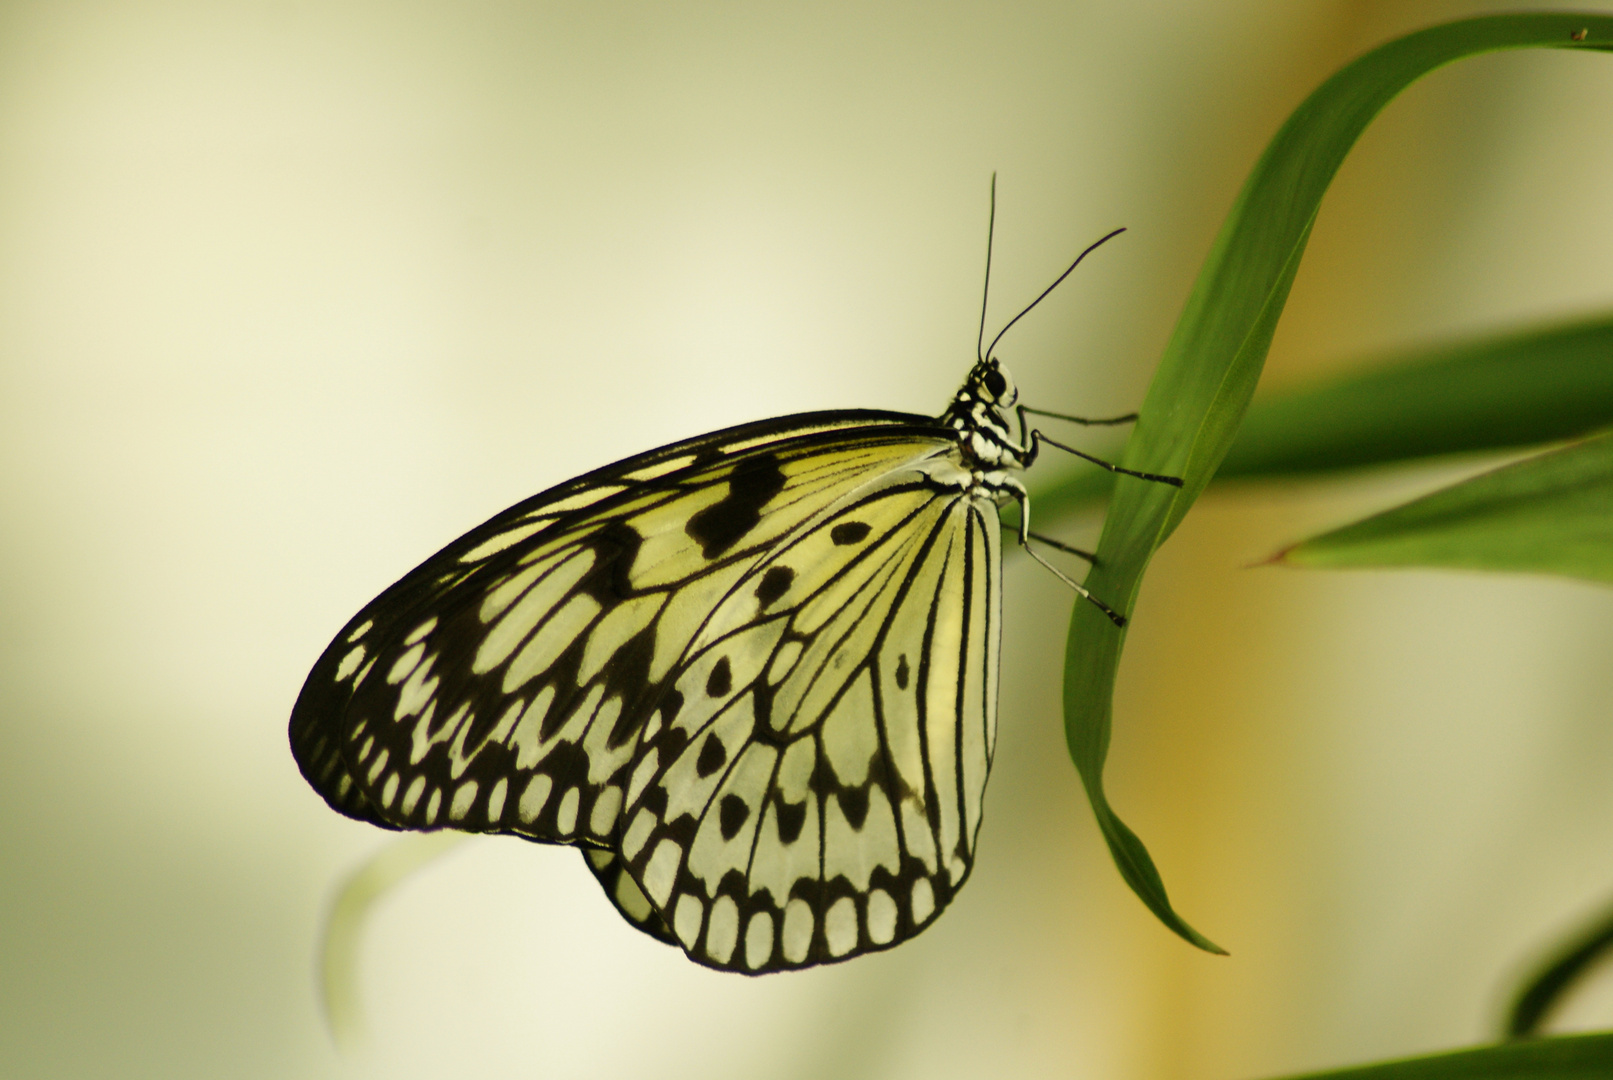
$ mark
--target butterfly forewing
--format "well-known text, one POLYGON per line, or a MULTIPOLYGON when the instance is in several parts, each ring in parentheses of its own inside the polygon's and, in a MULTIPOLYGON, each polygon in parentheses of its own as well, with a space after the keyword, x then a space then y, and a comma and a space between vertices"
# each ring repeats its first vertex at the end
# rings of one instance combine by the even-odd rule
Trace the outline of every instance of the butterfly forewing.
POLYGON ((620 851, 635 879, 690 957, 707 966, 756 973, 831 961, 894 945, 923 929, 968 875, 994 737, 1000 592, 997 510, 992 498, 967 493, 941 462, 925 460, 877 474, 751 567, 698 633, 648 724, 627 791, 620 851))
POLYGON ((624 789, 645 725, 705 622, 767 553, 797 534, 869 476, 888 474, 944 453, 954 444, 926 418, 874 413, 815 414, 746 426, 651 452, 566 484, 512 508, 443 550, 378 598, 344 628, 311 673, 292 717, 292 743, 305 776, 336 810, 389 827, 511 832, 538 840, 610 847, 615 839, 624 789))

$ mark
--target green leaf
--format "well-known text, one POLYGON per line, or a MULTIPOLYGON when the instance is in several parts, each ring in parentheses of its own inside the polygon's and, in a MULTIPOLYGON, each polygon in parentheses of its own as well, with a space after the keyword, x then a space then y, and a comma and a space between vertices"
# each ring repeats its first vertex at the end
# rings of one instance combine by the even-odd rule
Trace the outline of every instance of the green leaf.
POLYGON ((319 954, 323 1010, 335 1043, 343 1050, 354 1048, 363 1041, 365 1031, 358 989, 358 961, 363 927, 373 906, 407 877, 469 838, 467 834, 445 831, 405 834, 390 843, 350 875, 339 890, 327 916, 319 954))
MULTIPOLYGON (((1333 75, 1291 115, 1254 168, 1209 254, 1150 387, 1121 464, 1143 471, 1181 476, 1183 488, 1125 478, 1118 481, 1087 588, 1127 616, 1134 609, 1143 571, 1219 468, 1250 399, 1324 192, 1351 146, 1373 117, 1408 84, 1444 64, 1472 55, 1509 48, 1540 47, 1584 48, 1613 42, 1613 17, 1584 15, 1532 14, 1469 19, 1414 33, 1375 49, 1333 75)), ((1077 603, 1067 641, 1064 694, 1067 742, 1101 829, 1123 878, 1169 928, 1199 947, 1221 952, 1174 911, 1148 851, 1109 806, 1101 780, 1110 737, 1113 687, 1125 636, 1093 604, 1077 603)))
POLYGON ((1603 1080, 1613 1074, 1613 1034, 1599 1033, 1540 1039, 1408 1059, 1296 1077, 1291 1080, 1603 1080))
MULTIPOLYGON (((1361 371, 1269 396, 1255 397, 1214 480, 1299 475, 1467 452, 1514 448, 1569 438, 1613 423, 1613 317, 1602 315, 1593 319, 1424 348, 1380 361, 1361 371)), ((1094 505, 1110 498, 1114 475, 1085 465, 1038 479, 1031 491, 1038 517, 1044 519, 1094 505)))
POLYGON ((1603 318, 1452 345, 1397 358, 1359 373, 1255 402, 1216 478, 1325 471, 1446 454, 1526 446, 1573 437, 1613 423, 1613 318, 1603 318))
POLYGON ((1363 520, 1299 543, 1278 556, 1283 562, 1310 567, 1417 566, 1556 574, 1613 584, 1613 432, 1485 473, 1363 520))
POLYGON ((1613 907, 1599 913, 1594 919, 1565 938, 1522 983, 1509 1008, 1504 1033, 1510 1038, 1532 1037, 1576 984, 1613 950, 1613 907))

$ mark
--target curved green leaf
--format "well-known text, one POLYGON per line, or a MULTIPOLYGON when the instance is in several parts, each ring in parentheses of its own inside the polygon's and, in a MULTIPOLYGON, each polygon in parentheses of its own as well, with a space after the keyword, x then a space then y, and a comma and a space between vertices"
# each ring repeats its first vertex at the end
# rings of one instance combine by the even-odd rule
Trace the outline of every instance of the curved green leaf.
POLYGON ((1613 584, 1613 432, 1488 472, 1293 546, 1277 557, 1285 563, 1309 567, 1433 567, 1556 574, 1613 584))
POLYGON ((1454 453, 1526 446, 1573 437, 1613 423, 1613 318, 1606 317, 1425 350, 1337 379, 1256 402, 1248 411, 1235 441, 1217 473, 1217 478, 1326 471, 1454 453))
MULTIPOLYGON (((1459 453, 1522 447, 1573 437, 1613 423, 1613 317, 1602 315, 1588 320, 1421 348, 1343 376, 1254 399, 1214 480, 1300 475, 1459 453)), ((1045 519, 1107 500, 1114 488, 1113 474, 1083 466, 1036 479, 1031 495, 1039 517, 1045 519)))
POLYGON ((335 1042, 344 1051, 362 1042, 364 1035, 363 1015, 358 992, 358 959, 363 927, 374 904, 410 875, 469 838, 468 834, 446 831, 406 834, 388 844, 351 874, 338 891, 325 923, 319 954, 323 1011, 335 1042))
POLYGON ((1604 1080, 1613 1073, 1613 1033, 1598 1033, 1518 1042, 1319 1073, 1311 1073, 1290 1080, 1604 1080))
POLYGON ((1505 1025, 1505 1036, 1514 1039, 1532 1037, 1569 992, 1593 967, 1613 950, 1613 908, 1601 912, 1589 923, 1578 928, 1552 951, 1536 970, 1532 971, 1516 993, 1509 1008, 1505 1025))
MULTIPOLYGON (((1444 64, 1479 53, 1522 47, 1597 48, 1613 44, 1613 17, 1530 13, 1471 19, 1422 30, 1375 49, 1333 75, 1292 114, 1259 160, 1217 237, 1157 371, 1121 463, 1131 468, 1183 477, 1183 488, 1125 478, 1117 484, 1087 588, 1129 616, 1148 562, 1217 471, 1248 405, 1322 197, 1345 155, 1371 119, 1408 84, 1444 64)), ((1108 805, 1101 779, 1110 736, 1113 686, 1125 636, 1092 604, 1076 604, 1067 641, 1064 695, 1067 742, 1099 824, 1126 882, 1166 925, 1200 948, 1221 951, 1176 914, 1146 848, 1108 805)))

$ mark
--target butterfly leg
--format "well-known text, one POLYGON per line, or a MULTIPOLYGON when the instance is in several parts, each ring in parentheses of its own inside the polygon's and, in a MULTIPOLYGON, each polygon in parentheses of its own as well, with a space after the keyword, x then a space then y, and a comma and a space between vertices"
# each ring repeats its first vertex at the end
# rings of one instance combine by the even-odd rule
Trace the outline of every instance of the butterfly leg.
MULTIPOLYGON (((1097 559, 1094 553, 1066 544, 1058 539, 1046 536, 1029 530, 1026 535, 1032 540, 1083 559, 1093 566, 1097 565, 1097 559)), ((1017 537, 1018 527, 1004 523, 1002 527, 1005 531, 1014 532, 1017 537)))
POLYGON ((1028 414, 1063 420, 1086 426, 1111 426, 1134 422, 1139 418, 1135 412, 1112 418, 1085 418, 1042 410, 1022 405, 1016 407, 1022 418, 1028 414))
POLYGON ((1020 446, 1026 446, 1029 432, 1027 416, 1032 414, 1072 422, 1086 426, 1111 426, 1134 422, 1139 418, 1136 412, 1117 417, 1096 419, 1079 417, 1037 409, 1021 404, 1015 407, 1019 426, 1020 446))
MULTIPOLYGON (((1030 531, 1029 499, 1028 492, 1018 481, 1008 478, 1004 484, 1020 507, 1019 543, 1028 554, 1081 596, 1096 606, 1118 627, 1124 627, 1128 620, 1085 588, 1042 557, 1031 544, 1032 538, 1045 542, 1045 538, 1037 536, 1030 531)), ((1085 552, 1074 552, 1088 558, 1085 552)), ((1055 543, 1056 547, 1065 547, 1055 543)))
POLYGON ((1138 471, 1119 466, 1048 437, 1038 429, 1032 429, 1029 434, 1030 447, 1025 459, 1027 466, 1035 460, 1043 443, 1082 458, 1112 472, 1142 479, 1166 484, 1180 488, 1183 484, 1182 478, 1138 471))

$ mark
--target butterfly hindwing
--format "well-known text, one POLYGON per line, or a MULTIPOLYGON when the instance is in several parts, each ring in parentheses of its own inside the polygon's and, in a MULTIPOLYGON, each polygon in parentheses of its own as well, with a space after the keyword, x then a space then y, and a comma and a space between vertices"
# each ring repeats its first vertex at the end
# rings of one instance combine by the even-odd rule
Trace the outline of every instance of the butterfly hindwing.
POLYGON ((612 845, 626 781, 644 725, 701 626, 754 565, 863 480, 942 453, 951 445, 925 418, 875 413, 813 414, 736 428, 642 455, 561 486, 507 510, 429 559, 358 614, 324 653, 305 684, 292 718, 292 745, 305 775, 335 809, 388 827, 510 832, 541 841, 612 845))
POLYGON ((627 794, 621 850, 635 879, 690 957, 710 967, 757 973, 838 960, 893 945, 918 932, 944 907, 968 874, 994 737, 1000 593, 996 504, 935 473, 933 462, 875 477, 753 566, 698 633, 648 725, 627 794))
POLYGON ((619 854, 612 850, 599 848, 584 848, 582 852, 589 869, 601 885, 610 901, 629 924, 655 939, 669 945, 678 946, 677 939, 626 869, 619 854))

